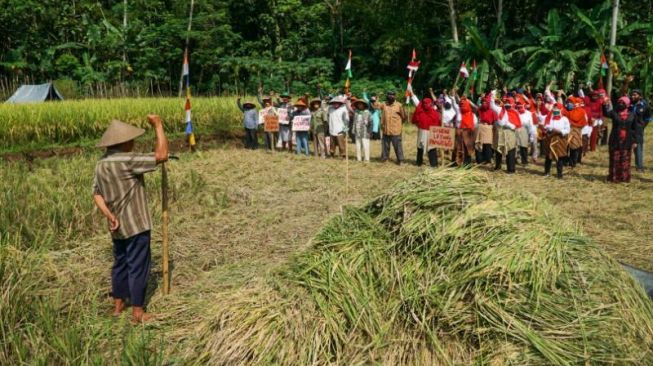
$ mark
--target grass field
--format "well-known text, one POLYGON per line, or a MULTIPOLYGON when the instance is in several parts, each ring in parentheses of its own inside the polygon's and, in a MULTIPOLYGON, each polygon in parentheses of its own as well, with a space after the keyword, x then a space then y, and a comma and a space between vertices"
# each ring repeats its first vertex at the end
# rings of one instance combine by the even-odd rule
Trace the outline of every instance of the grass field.
MULTIPOLYGON (((232 144, 194 154, 181 154, 181 160, 170 163, 173 202, 171 214, 172 294, 164 298, 160 292, 160 227, 159 174, 152 174, 147 180, 155 225, 152 244, 154 266, 150 289, 149 310, 158 315, 158 321, 143 328, 129 325, 128 318, 111 320, 110 280, 111 246, 104 222, 92 204, 90 194, 93 165, 100 152, 88 152, 70 158, 37 160, 30 164, 24 162, 0 163, 0 295, 0 364, 87 364, 96 363, 161 364, 165 363, 192 364, 198 359, 197 346, 201 341, 197 331, 211 316, 212 303, 224 292, 265 277, 279 265, 306 247, 324 222, 342 209, 343 205, 358 203, 381 194, 394 183, 415 175, 421 168, 414 167, 415 129, 408 127, 404 140, 408 165, 349 162, 349 187, 345 184, 346 162, 338 160, 323 160, 289 154, 246 151, 232 144)), ((556 204, 564 215, 614 258, 653 271, 653 225, 653 173, 634 173, 633 183, 617 185, 604 183, 607 166, 606 147, 586 158, 584 165, 560 179, 542 177, 542 165, 519 168, 515 175, 477 169, 489 175, 492 183, 505 190, 526 191, 556 204)), ((372 156, 379 157, 379 142, 372 142, 372 156)), ((650 163, 653 149, 649 143, 645 151, 650 163)))

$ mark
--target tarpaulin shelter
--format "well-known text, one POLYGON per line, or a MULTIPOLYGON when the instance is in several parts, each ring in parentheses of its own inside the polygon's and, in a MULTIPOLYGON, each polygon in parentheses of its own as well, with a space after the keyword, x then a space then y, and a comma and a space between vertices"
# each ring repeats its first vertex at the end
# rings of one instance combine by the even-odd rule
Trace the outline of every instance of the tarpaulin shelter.
POLYGON ((53 100, 63 100, 62 96, 53 84, 50 82, 45 84, 35 85, 23 85, 8 99, 6 103, 11 103, 15 104, 22 103, 36 103, 53 100))

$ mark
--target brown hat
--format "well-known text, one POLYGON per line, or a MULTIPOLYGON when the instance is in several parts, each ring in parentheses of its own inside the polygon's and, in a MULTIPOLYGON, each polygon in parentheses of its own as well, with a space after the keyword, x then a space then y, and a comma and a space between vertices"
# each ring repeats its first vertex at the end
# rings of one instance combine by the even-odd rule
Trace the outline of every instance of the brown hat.
POLYGON ((97 147, 107 147, 117 145, 134 139, 145 133, 145 130, 114 119, 109 126, 96 146, 97 147))
POLYGON ((353 101, 352 104, 353 105, 355 106, 360 103, 361 104, 362 104, 366 107, 368 107, 368 103, 363 99, 357 99, 353 101))
POLYGON ((250 105, 253 108, 255 108, 255 103, 251 101, 246 101, 243 103, 243 107, 244 106, 250 105))
POLYGON ((295 103, 294 104, 295 107, 307 107, 307 106, 304 101, 300 99, 301 100, 299 100, 295 103))
POLYGON ((320 105, 322 104, 322 100, 317 98, 315 99, 314 99, 310 101, 310 105, 318 104, 320 105))

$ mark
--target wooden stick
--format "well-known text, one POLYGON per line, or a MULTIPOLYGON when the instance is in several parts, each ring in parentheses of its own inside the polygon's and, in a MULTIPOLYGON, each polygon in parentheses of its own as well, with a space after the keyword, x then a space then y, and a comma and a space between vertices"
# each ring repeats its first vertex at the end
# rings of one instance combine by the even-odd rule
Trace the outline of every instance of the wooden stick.
POLYGON ((169 220, 168 209, 168 177, 166 165, 164 162, 161 167, 162 177, 161 185, 162 189, 162 266, 163 288, 163 295, 168 295, 170 291, 169 261, 168 229, 169 220))

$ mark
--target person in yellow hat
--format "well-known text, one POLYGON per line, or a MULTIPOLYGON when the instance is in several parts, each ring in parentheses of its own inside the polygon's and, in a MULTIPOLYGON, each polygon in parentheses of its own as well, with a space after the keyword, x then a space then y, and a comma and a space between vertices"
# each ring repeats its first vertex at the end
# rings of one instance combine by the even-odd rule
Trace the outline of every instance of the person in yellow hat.
POLYGON ((92 191, 95 203, 108 221, 113 244, 114 263, 112 269, 112 296, 114 300, 114 315, 118 316, 126 307, 125 299, 129 298, 132 306, 132 322, 141 322, 149 320, 151 316, 144 311, 146 287, 150 271, 150 240, 151 220, 147 206, 143 174, 156 170, 158 164, 168 160, 168 142, 164 133, 162 119, 156 115, 149 115, 148 119, 155 131, 156 141, 154 153, 146 154, 133 152, 134 139, 144 134, 144 130, 114 119, 96 146, 107 149, 96 165, 92 191))

